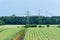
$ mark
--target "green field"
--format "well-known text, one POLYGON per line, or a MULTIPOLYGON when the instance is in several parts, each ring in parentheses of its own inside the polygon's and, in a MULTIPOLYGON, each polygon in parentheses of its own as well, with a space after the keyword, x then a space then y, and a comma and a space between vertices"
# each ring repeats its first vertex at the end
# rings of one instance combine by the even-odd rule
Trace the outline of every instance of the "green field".
POLYGON ((23 32, 24 33, 23 36, 19 36, 23 38, 19 39, 20 40, 60 40, 60 28, 55 28, 57 27, 53 28, 55 27, 50 28, 52 27, 48 28, 26 28, 22 27, 16 28, 18 27, 11 28, 9 27, 8 29, 5 25, 4 27, 0 27, 0 40, 14 40, 14 37, 15 39, 18 35, 22 35, 19 33, 23 32))
POLYGON ((26 31, 26 33, 24 39, 25 40, 60 40, 60 29, 56 28, 28 28, 26 31))
POLYGON ((14 38, 22 32, 24 32, 25 28, 18 28, 14 27, 16 28, 0 28, 0 40, 14 40, 14 38))

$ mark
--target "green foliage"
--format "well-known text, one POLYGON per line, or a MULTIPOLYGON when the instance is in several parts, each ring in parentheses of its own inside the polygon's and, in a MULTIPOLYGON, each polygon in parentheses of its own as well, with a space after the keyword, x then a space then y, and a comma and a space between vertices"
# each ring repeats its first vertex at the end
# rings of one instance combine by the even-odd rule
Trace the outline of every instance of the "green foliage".
POLYGON ((47 27, 50 27, 49 23, 48 25, 47 23, 47 27))
POLYGON ((56 26, 59 28, 60 28, 60 26, 56 26))
POLYGON ((42 27, 40 24, 39 27, 42 27))
MULTIPOLYGON (((38 19, 38 16, 29 16, 29 24, 39 24, 40 23, 40 24, 60 24, 60 16, 44 17, 44 16, 40 16, 39 18, 40 18, 40 20, 38 19), (39 21, 38 20, 39 20, 39 21)), ((26 19, 26 16, 20 17, 20 16, 15 16, 15 14, 13 14, 12 16, 3 16, 3 17, 0 17, 0 20, 4 21, 5 24, 24 24, 25 25, 27 22, 26 21, 27 19, 26 19)))
POLYGON ((23 26, 26 28, 33 27, 37 27, 37 25, 35 24, 31 24, 23 26))
POLYGON ((46 26, 43 26, 39 25, 40 28, 44 28, 46 26))
POLYGON ((32 24, 32 25, 29 26, 31 27, 37 27, 37 25, 36 24, 32 24))
POLYGON ((1 19, 0 21, 0 25, 4 25, 5 24, 1 19))

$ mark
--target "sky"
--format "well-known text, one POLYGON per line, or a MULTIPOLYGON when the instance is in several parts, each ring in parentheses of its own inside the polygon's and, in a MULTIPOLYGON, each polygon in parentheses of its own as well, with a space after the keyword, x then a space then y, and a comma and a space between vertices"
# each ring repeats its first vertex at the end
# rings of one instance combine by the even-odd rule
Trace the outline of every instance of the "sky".
POLYGON ((60 0, 0 0, 0 16, 10 16, 14 14, 17 16, 25 16, 27 12, 27 7, 29 10, 30 16, 33 15, 38 15, 38 9, 40 9, 40 15, 45 16, 46 16, 46 10, 47 12, 47 16, 60 16, 60 0))

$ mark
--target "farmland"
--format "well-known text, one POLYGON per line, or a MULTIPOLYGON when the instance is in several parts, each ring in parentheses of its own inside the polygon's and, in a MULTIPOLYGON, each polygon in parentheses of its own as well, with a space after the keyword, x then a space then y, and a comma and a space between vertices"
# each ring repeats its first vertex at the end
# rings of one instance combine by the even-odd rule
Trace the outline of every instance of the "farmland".
MULTIPOLYGON (((60 28, 54 27, 54 25, 51 26, 51 27, 48 28, 46 27, 46 28, 38 28, 38 27, 35 28, 35 27, 34 28, 33 27, 31 28, 31 27, 30 28, 25 28, 18 25, 15 25, 15 27, 13 27, 14 25, 5 25, 4 27, 2 26, 0 27, 0 40, 60 40, 60 28), (11 27, 8 27, 8 26, 11 26, 11 27), (6 26, 7 26, 7 27, 6 26), (19 26, 19 27, 18 27, 19 26)), ((56 24, 55 26, 57 26, 56 24)), ((45 26, 45 25, 44 25, 45 26)))
POLYGON ((24 32, 25 28, 19 28, 13 27, 15 28, 11 28, 3 27, 5 28, 1 27, 0 30, 0 40, 15 40, 16 36, 20 34, 22 32, 24 32))
POLYGON ((60 35, 59 37, 60 31, 59 32, 60 29, 56 28, 28 28, 26 32, 24 40, 60 40, 60 35))

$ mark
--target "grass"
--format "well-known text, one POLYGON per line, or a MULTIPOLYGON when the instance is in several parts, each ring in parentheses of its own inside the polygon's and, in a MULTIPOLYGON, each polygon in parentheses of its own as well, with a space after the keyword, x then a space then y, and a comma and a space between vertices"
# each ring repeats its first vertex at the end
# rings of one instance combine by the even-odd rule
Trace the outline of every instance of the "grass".
MULTIPOLYGON (((23 40, 60 40, 60 28, 58 28, 56 27, 60 25, 50 25, 50 27, 48 29, 45 24, 45 28, 38 28, 40 27, 34 28, 36 27, 32 28, 34 27, 30 28, 26 28, 22 27, 23 25, 22 26, 18 25, 3 25, 5 26, 0 26, 0 32, 1 30, 0 35, 0 40, 15 40, 13 39, 17 37, 16 36, 20 34, 20 33, 25 31, 25 34, 23 40), (11 26, 11 27, 10 28, 10 26, 11 26)), ((43 24, 42 26, 44 26, 43 24)))
POLYGON ((0 32, 0 40, 13 40, 13 38, 17 36, 19 33, 20 35, 21 30, 23 32, 22 30, 25 28, 8 28, 7 30, 0 32))
POLYGON ((28 28, 26 31, 24 40, 60 40, 60 28, 28 28))

